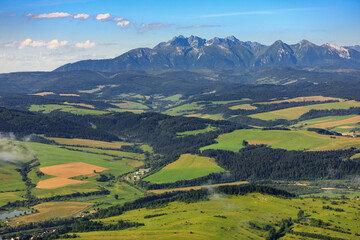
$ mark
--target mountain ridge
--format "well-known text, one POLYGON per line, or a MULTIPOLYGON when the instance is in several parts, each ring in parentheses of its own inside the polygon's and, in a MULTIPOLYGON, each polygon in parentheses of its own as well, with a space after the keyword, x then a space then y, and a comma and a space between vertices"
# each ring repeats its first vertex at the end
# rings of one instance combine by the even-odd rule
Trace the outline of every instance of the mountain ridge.
POLYGON ((272 66, 327 66, 360 67, 360 54, 355 47, 343 47, 332 44, 324 44, 320 46, 310 42, 307 40, 303 40, 296 44, 289 45, 280 40, 275 41, 272 45, 267 46, 257 42, 245 41, 241 41, 233 36, 222 38, 217 37, 207 40, 193 35, 187 38, 181 35, 166 42, 162 42, 158 44, 153 48, 139 48, 133 49, 117 57, 111 59, 85 60, 66 64, 54 70, 56 72, 62 72, 76 70, 86 70, 108 72, 115 72, 133 70, 155 70, 178 69, 190 70, 195 69, 245 69, 257 67, 272 66))

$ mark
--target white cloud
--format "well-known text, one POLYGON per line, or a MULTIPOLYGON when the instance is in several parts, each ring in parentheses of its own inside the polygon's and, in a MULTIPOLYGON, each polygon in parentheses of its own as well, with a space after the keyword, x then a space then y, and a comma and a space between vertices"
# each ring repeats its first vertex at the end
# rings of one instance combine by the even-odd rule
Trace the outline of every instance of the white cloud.
POLYGON ((87 40, 83 43, 80 42, 75 44, 75 47, 80 48, 90 48, 95 46, 97 44, 94 42, 90 42, 90 40, 87 40))
POLYGON ((104 14, 98 14, 96 17, 97 20, 107 20, 112 16, 108 13, 104 14))
POLYGON ((81 14, 77 14, 72 17, 75 19, 81 19, 81 21, 83 21, 91 17, 89 16, 91 15, 83 13, 81 14))
POLYGON ((115 17, 114 16, 113 21, 121 21, 125 18, 121 17, 115 17))
POLYGON ((49 49, 56 49, 58 48, 67 46, 68 42, 69 41, 63 41, 59 42, 59 41, 55 39, 51 41, 46 44, 46 47, 49 49))
POLYGON ((64 47, 71 46, 68 41, 59 41, 56 39, 54 39, 48 42, 44 41, 33 41, 33 40, 29 38, 22 41, 17 41, 5 44, 5 47, 8 48, 16 48, 20 50, 25 48, 27 47, 31 47, 35 48, 40 47, 45 47, 48 49, 56 49, 64 47))
POLYGON ((28 17, 30 18, 28 19, 42 19, 61 18, 71 18, 78 19, 81 21, 83 21, 90 18, 90 15, 85 13, 76 14, 74 15, 69 13, 63 12, 53 12, 55 13, 50 13, 36 14, 30 13, 23 16, 28 17))
POLYGON ((123 20, 118 22, 117 21, 116 26, 123 27, 127 26, 131 23, 130 22, 129 20, 123 20))
POLYGON ((144 24, 145 23, 141 24, 141 29, 148 29, 150 30, 156 28, 168 27, 171 25, 167 24, 158 23, 144 24))
POLYGON ((65 18, 72 17, 73 15, 68 13, 62 12, 56 12, 52 13, 48 13, 38 14, 34 14, 30 13, 25 15, 27 17, 39 19, 54 18, 65 18))
POLYGON ((18 47, 18 49, 22 49, 26 47, 31 45, 32 40, 30 39, 24 39, 26 40, 22 41, 18 47))

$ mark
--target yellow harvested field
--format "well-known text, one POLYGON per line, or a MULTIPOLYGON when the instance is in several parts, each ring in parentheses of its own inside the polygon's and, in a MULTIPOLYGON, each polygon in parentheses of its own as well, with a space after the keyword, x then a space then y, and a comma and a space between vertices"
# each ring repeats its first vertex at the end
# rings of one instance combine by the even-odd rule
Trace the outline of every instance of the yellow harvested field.
POLYGON ((64 102, 63 104, 75 106, 80 106, 88 108, 95 109, 95 107, 93 105, 81 103, 74 103, 64 102))
POLYGON ((101 167, 95 165, 79 162, 75 162, 73 163, 63 164, 40 168, 40 172, 41 171, 46 174, 49 175, 65 178, 69 178, 82 175, 86 175, 94 173, 94 171, 99 172, 101 172, 109 169, 101 167))
POLYGON ((53 92, 40 92, 42 93, 28 94, 30 95, 43 96, 56 94, 53 92))
POLYGON ((355 128, 355 126, 342 126, 338 128, 346 129, 355 128))
POLYGON ((240 182, 227 183, 219 184, 207 185, 199 186, 185 187, 181 188, 165 189, 154 190, 150 190, 148 191, 156 194, 160 194, 165 192, 180 191, 198 190, 199 189, 209 187, 213 187, 229 185, 235 185, 246 184, 249 182, 245 181, 238 181, 240 182))
POLYGON ((75 162, 73 163, 63 164, 46 167, 40 168, 40 171, 48 175, 55 176, 57 177, 53 178, 44 180, 38 182, 36 188, 45 189, 52 189, 77 184, 83 184, 88 182, 79 180, 69 179, 69 178, 82 175, 90 175, 94 173, 94 171, 101 172, 108 169, 94 165, 80 162, 75 162))
POLYGON ((16 222, 20 222, 27 223, 34 222, 43 221, 56 218, 63 218, 72 216, 78 213, 88 207, 92 205, 92 203, 76 202, 45 202, 47 203, 42 203, 34 206, 33 208, 39 211, 38 213, 22 216, 11 219, 10 224, 16 224, 16 222))
MULTIPOLYGON (((356 116, 354 117, 342 120, 337 121, 333 121, 329 122, 315 124, 310 127, 319 128, 328 128, 343 125, 348 124, 352 124, 360 122, 360 116, 356 116)), ((343 126, 345 127, 340 127, 343 128, 352 128, 352 126, 343 126)))
POLYGON ((59 144, 69 145, 82 146, 94 147, 113 148, 121 148, 121 146, 126 145, 132 145, 131 143, 121 142, 109 142, 101 141, 86 139, 81 139, 73 138, 75 139, 61 138, 47 138, 54 141, 59 144))
POLYGON ((56 177, 54 178, 38 181, 36 188, 43 189, 53 189, 67 186, 71 185, 80 184, 88 183, 86 181, 82 181, 78 180, 70 179, 60 177, 56 177))
POLYGON ((341 102, 346 100, 344 99, 330 97, 316 96, 309 96, 307 97, 299 97, 285 100, 281 100, 268 102, 260 102, 256 104, 273 104, 287 102, 301 102, 318 101, 322 101, 337 100, 341 102))

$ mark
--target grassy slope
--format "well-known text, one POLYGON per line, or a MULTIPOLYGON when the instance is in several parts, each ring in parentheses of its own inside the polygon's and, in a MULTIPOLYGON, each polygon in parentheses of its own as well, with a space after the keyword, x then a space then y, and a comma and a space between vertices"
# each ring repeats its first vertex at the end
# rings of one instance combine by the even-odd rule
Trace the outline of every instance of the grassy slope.
POLYGON ((310 105, 306 106, 296 107, 284 109, 273 111, 268 112, 249 115, 251 117, 260 119, 265 120, 270 120, 281 119, 294 120, 298 118, 312 109, 318 110, 331 109, 348 109, 351 107, 360 107, 360 102, 352 101, 344 101, 346 102, 341 102, 327 103, 310 105))
MULTIPOLYGON (((94 153, 107 154, 116 156, 122 158, 135 159, 140 161, 145 159, 145 158, 144 154, 134 153, 130 152, 126 152, 114 150, 107 150, 95 148, 83 147, 67 147, 70 149, 78 150, 80 151, 94 153)), ((135 163, 136 166, 134 167, 138 167, 142 165, 142 162, 138 162, 138 164, 135 163)))
POLYGON ((144 179, 145 181, 149 181, 155 183, 159 183, 174 182, 180 180, 187 180, 207 175, 213 172, 220 172, 225 171, 221 167, 217 166, 217 165, 214 159, 188 154, 182 154, 179 159, 163 168, 158 172, 144 179))
MULTIPOLYGON (((143 209, 126 212, 122 215, 100 220, 106 223, 112 223, 120 219, 145 223, 145 226, 137 228, 114 232, 101 232, 79 233, 81 239, 117 239, 121 236, 121 239, 232 239, 263 239, 267 236, 267 232, 255 229, 250 227, 249 221, 255 222, 257 225, 274 224, 282 219, 291 217, 296 218, 300 208, 313 218, 320 219, 324 221, 341 227, 345 229, 350 229, 351 234, 346 234, 314 227, 304 226, 295 224, 294 229, 295 231, 315 232, 347 239, 356 239, 354 233, 359 231, 359 227, 356 221, 358 212, 359 203, 354 200, 347 200, 339 206, 344 209, 344 212, 338 212, 322 209, 322 206, 329 205, 336 207, 340 207, 331 205, 331 200, 314 199, 282 199, 271 196, 254 193, 243 196, 220 196, 214 195, 210 201, 206 201, 188 204, 176 202, 171 203, 167 206, 153 209, 143 209), (162 214, 168 214, 152 218, 143 218, 147 215, 162 214), (214 216, 224 216, 227 218, 220 218, 214 216)), ((285 239, 301 239, 291 234, 288 234, 285 239)))
POLYGON ((233 151, 237 151, 243 147, 242 144, 243 140, 247 141, 251 144, 265 144, 275 148, 280 148, 290 150, 326 150, 348 148, 352 146, 356 147, 360 147, 360 139, 355 139, 344 137, 338 137, 335 139, 330 139, 330 137, 326 135, 321 135, 313 132, 303 131, 267 130, 265 131, 257 129, 246 129, 242 130, 238 130, 225 134, 219 136, 216 140, 218 143, 201 148, 201 150, 210 149, 219 149, 233 151))

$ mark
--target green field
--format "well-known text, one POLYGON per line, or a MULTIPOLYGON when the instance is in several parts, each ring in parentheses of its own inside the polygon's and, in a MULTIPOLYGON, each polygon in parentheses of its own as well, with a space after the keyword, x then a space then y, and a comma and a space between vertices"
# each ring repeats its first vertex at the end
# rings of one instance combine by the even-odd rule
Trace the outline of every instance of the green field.
MULTIPOLYGON (((67 149, 79 150, 80 151, 84 152, 95 153, 111 155, 121 158, 125 158, 134 160, 138 160, 141 161, 145 159, 145 155, 143 154, 128 152, 113 150, 106 150, 97 148, 81 147, 67 147, 67 149)), ((137 162, 139 163, 134 162, 136 168, 142 165, 142 162, 137 162)))
POLYGON ((316 104, 312 105, 304 106, 289 108, 273 111, 268 112, 249 115, 251 117, 260 119, 265 120, 273 120, 280 119, 293 120, 297 119, 302 115, 308 112, 313 109, 316 110, 337 109, 348 109, 352 107, 360 107, 360 102, 352 101, 345 101, 343 102, 326 103, 320 104, 316 104))
POLYGON ((145 181, 149 181, 153 183, 162 183, 175 182, 181 180, 187 180, 207 175, 215 171, 215 173, 225 171, 220 167, 219 167, 213 159, 205 157, 201 157, 196 155, 186 154, 182 154, 179 159, 163 168, 158 172, 144 179, 145 181))
POLYGON ((239 104, 241 105, 237 105, 229 107, 229 109, 234 110, 242 109, 243 110, 256 110, 257 108, 257 107, 250 104, 239 104))
POLYGON ((210 125, 209 124, 206 128, 197 130, 187 131, 183 132, 179 132, 176 134, 180 136, 189 135, 196 135, 202 133, 210 132, 211 131, 215 131, 219 129, 210 125))
POLYGON ((305 131, 301 130, 297 131, 275 130, 245 129, 241 130, 236 130, 232 132, 221 135, 216 139, 218 143, 203 147, 201 150, 212 149, 219 149, 233 151, 237 151, 243 147, 243 140, 247 141, 251 144, 265 144, 275 148, 280 148, 288 150, 327 150, 349 148, 353 146, 360 148, 360 139, 356 139, 344 137, 336 137, 336 139, 332 139, 327 135, 321 135, 314 132, 305 131))
POLYGON ((123 101, 121 102, 111 102, 111 104, 118 107, 119 108, 129 110, 129 109, 134 110, 145 110, 149 108, 145 105, 141 103, 132 101, 123 101))
POLYGON ((65 112, 67 112, 78 115, 96 115, 105 114, 109 112, 104 111, 88 109, 81 108, 77 108, 73 106, 65 105, 48 104, 46 105, 31 105, 31 108, 30 106, 29 111, 45 113, 50 113, 53 111, 57 110, 65 112))
POLYGON ((92 205, 93 204, 88 203, 72 202, 45 202, 47 203, 42 203, 35 206, 33 208, 39 211, 38 213, 13 218, 11 223, 16 226, 16 222, 21 221, 24 223, 44 221, 56 218, 63 218, 72 216, 76 214, 86 208, 92 205))
MULTIPOLYGON (((323 235, 337 237, 347 239, 356 239, 355 233, 359 232, 360 228, 357 221, 359 204, 357 200, 337 200, 315 199, 310 198, 306 199, 285 199, 272 196, 255 193, 251 193, 244 196, 233 196, 215 195, 208 201, 203 201, 189 204, 178 202, 173 202, 166 206, 160 208, 144 209, 140 209, 126 212, 121 215, 99 220, 103 222, 111 224, 119 220, 124 220, 144 223, 145 226, 120 231, 77 233, 81 239, 194 239, 263 239, 268 236, 268 232, 251 226, 249 222, 255 223, 258 226, 264 227, 267 224, 274 225, 281 220, 290 218, 297 219, 297 215, 300 209, 304 211, 308 219, 312 218, 324 221, 332 228, 336 226, 340 229, 345 229, 349 234, 324 228, 303 225, 295 223, 292 229, 297 232, 320 233, 323 235), (345 212, 338 212, 322 208, 329 205, 334 207, 340 207, 345 212), (146 215, 164 214, 164 215, 151 218, 144 218, 146 215)), ((301 238, 289 233, 280 239, 309 239, 307 238, 301 238)), ((308 225, 310 220, 306 220, 308 225)))
POLYGON ((35 158, 35 154, 31 151, 22 145, 20 142, 8 140, 0 140, 0 181, 2 185, 0 191, 6 191, 23 190, 25 189, 25 185, 20 174, 16 169, 20 168, 22 163, 29 161, 34 158, 35 158))
POLYGON ((177 94, 175 95, 170 96, 168 97, 160 99, 164 101, 169 101, 178 102, 182 96, 182 94, 177 94))
POLYGON ((182 115, 191 114, 197 111, 202 109, 204 107, 200 105, 199 105, 195 102, 191 103, 188 103, 172 108, 169 109, 164 112, 165 114, 172 115, 182 115))
POLYGON ((23 200, 25 199, 21 196, 25 195, 25 192, 23 191, 18 191, 16 192, 0 192, 0 207, 7 204, 9 201, 12 202, 18 200, 23 200))

